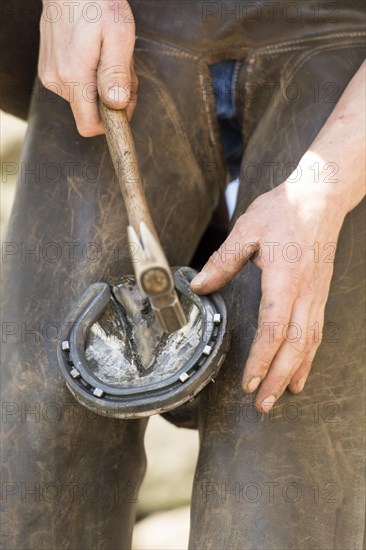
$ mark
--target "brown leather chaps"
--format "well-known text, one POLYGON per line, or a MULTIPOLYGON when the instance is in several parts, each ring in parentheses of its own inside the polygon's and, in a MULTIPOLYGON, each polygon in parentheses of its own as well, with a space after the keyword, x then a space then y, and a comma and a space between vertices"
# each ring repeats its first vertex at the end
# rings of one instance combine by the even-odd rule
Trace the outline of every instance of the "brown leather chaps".
MULTIPOLYGON (((126 239, 126 213, 103 136, 86 140, 78 135, 69 104, 35 82, 28 129, 19 170, 18 187, 2 255, 3 302, 2 309, 2 437, 3 467, 1 503, 5 510, 1 541, 4 549, 126 549, 130 547, 138 492, 145 470, 144 435, 147 420, 127 421, 100 417, 78 405, 65 386, 56 359, 57 335, 72 304, 91 283, 131 272, 126 239)), ((240 170, 240 190, 233 222, 256 197, 284 181, 314 139, 365 56, 362 2, 141 1, 132 2, 137 28, 135 63, 139 81, 138 101, 132 125, 146 192, 159 235, 172 265, 188 265, 227 184, 228 172, 222 148, 209 66, 222 60, 235 60, 233 91, 244 148, 240 170)), ((260 271, 250 263, 224 291, 230 320, 231 348, 219 376, 195 400, 195 420, 200 433, 200 449, 193 490, 190 549, 295 550, 362 549, 365 517, 364 461, 365 381, 363 357, 365 242, 364 207, 362 203, 346 217, 336 252, 334 274, 326 310, 324 337, 305 389, 298 397, 286 392, 268 416, 257 414, 250 398, 242 393, 240 380, 255 328, 260 297, 260 271)))

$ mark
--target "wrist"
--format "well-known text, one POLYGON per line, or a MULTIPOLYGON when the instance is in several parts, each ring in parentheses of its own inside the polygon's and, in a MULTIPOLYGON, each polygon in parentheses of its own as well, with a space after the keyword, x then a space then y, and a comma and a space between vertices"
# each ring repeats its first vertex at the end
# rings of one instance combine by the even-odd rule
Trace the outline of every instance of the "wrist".
POLYGON ((287 180, 289 190, 303 200, 310 199, 312 204, 324 205, 327 209, 331 208, 333 213, 339 217, 343 217, 361 201, 365 193, 365 172, 362 159, 357 156, 357 148, 347 157, 343 151, 338 154, 334 146, 329 147, 330 151, 314 142, 310 149, 302 157, 296 169, 287 180))
POLYGON ((331 216, 334 221, 341 225, 346 215, 351 208, 345 190, 340 181, 339 172, 339 165, 333 161, 326 161, 318 155, 310 151, 307 151, 292 174, 288 177, 285 183, 286 190, 289 200, 298 206, 302 213, 308 220, 310 224, 319 217, 324 215, 331 216))

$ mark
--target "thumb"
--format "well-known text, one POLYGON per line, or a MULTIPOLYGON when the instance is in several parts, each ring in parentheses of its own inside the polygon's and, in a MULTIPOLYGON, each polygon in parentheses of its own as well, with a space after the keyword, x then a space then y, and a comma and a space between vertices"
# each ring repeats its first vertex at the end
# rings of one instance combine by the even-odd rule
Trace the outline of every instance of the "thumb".
POLYGON ((259 249, 259 244, 258 240, 248 240, 244 226, 243 221, 239 218, 228 237, 217 251, 210 257, 208 261, 199 273, 195 276, 191 282, 191 287, 193 291, 199 294, 207 294, 215 291, 223 287, 230 282, 237 273, 243 268, 255 251, 259 249))
POLYGON ((121 50, 116 43, 112 44, 107 38, 103 43, 97 78, 98 92, 104 103, 112 109, 125 109, 136 92, 137 80, 132 67, 132 48, 130 52, 125 49, 124 45, 122 46, 123 56, 121 56, 121 50))

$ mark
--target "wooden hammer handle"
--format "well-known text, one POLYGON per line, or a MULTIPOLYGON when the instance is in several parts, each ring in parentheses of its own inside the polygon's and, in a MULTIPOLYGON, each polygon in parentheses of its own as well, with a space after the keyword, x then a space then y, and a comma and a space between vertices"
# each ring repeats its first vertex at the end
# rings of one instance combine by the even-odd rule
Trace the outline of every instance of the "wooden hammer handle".
POLYGON ((105 128, 107 143, 123 196, 128 215, 130 225, 135 229, 136 233, 140 236, 140 222, 143 221, 156 237, 157 235, 149 210, 138 166, 137 157, 129 122, 125 110, 114 110, 108 107, 99 99, 99 109, 105 128))

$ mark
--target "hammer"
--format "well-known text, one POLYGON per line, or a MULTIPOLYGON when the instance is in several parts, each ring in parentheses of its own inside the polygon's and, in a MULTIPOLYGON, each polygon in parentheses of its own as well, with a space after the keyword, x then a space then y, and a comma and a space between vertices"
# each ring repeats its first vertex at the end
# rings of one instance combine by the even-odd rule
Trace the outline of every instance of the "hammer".
POLYGON ((135 147, 129 122, 125 110, 114 110, 108 107, 100 99, 99 109, 105 128, 106 138, 108 146, 128 214, 129 225, 127 229, 129 245, 138 245, 137 262, 133 262, 133 267, 138 285, 143 294, 147 296, 154 312, 163 331, 170 333, 180 329, 187 323, 186 317, 174 286, 174 280, 167 260, 157 234, 150 214, 139 171, 135 147))

